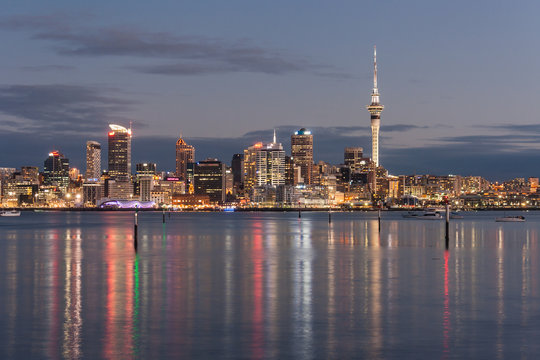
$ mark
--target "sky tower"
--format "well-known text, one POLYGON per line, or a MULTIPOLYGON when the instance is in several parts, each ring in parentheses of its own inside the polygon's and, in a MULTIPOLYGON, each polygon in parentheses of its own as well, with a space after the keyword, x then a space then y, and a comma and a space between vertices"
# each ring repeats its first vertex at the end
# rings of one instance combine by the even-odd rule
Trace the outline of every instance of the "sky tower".
POLYGON ((374 85, 371 96, 371 104, 367 106, 367 108, 371 115, 372 144, 372 160, 376 167, 380 166, 379 165, 379 139, 380 119, 380 115, 384 107, 379 101, 379 93, 377 83, 377 73, 376 50, 376 46, 374 46, 374 85))

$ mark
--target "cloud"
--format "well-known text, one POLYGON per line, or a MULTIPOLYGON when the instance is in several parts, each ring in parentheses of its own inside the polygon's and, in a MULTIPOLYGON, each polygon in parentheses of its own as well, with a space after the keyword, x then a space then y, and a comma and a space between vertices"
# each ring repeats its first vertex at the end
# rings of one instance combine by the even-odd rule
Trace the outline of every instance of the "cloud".
POLYGON ((84 56, 91 57, 106 56, 152 58, 170 61, 174 59, 172 63, 144 65, 131 65, 126 68, 143 73, 170 75, 193 75, 238 72, 249 72, 279 75, 297 72, 310 72, 316 75, 343 78, 348 76, 326 65, 315 64, 305 59, 296 58, 282 51, 265 49, 245 41, 237 42, 194 36, 179 36, 164 32, 147 32, 132 28, 113 27, 96 29, 84 28, 73 24, 72 20, 63 15, 51 15, 47 16, 14 16, 0 19, 0 28, 12 31, 28 31, 33 34, 33 38, 54 43, 53 48, 58 54, 72 56, 84 56))
POLYGON ((120 115, 135 103, 110 96, 111 92, 116 90, 95 87, 57 84, 52 85, 18 85, 0 86, 0 128, 4 131, 28 134, 38 134, 42 136, 46 134, 63 135, 97 131, 103 131, 110 122, 128 123, 127 119, 120 115))
POLYGON ((29 71, 37 72, 46 71, 68 71, 76 69, 76 67, 67 65, 40 65, 38 66, 27 66, 21 67, 22 70, 29 71))
POLYGON ((507 132, 513 132, 513 133, 517 132, 536 133, 540 133, 540 124, 501 124, 497 125, 477 125, 474 127, 480 128, 484 128, 496 130, 501 130, 507 132))
POLYGON ((531 149, 531 145, 535 146, 540 143, 540 134, 516 134, 494 135, 471 135, 447 137, 440 138, 437 140, 446 143, 454 143, 453 147, 464 146, 476 152, 490 152, 494 151, 501 152, 505 152, 526 149, 531 149))

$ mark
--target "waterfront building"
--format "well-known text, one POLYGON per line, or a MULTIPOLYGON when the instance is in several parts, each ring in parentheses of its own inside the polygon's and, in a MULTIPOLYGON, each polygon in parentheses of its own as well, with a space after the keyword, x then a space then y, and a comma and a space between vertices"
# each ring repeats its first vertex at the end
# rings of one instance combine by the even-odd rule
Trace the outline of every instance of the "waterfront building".
POLYGON ((103 184, 97 182, 88 182, 83 184, 82 189, 83 187, 83 203, 85 207, 95 207, 98 203, 103 197, 103 189, 104 191, 103 184))
POLYGON ((154 177, 151 175, 142 175, 137 177, 140 196, 140 200, 143 201, 150 201, 151 199, 151 192, 154 188, 154 177))
POLYGON ((172 198, 172 206, 181 208, 185 207, 194 208, 208 206, 210 203, 210 197, 207 195, 185 194, 175 194, 172 198))
POLYGON ((303 128, 291 135, 291 156, 295 165, 300 167, 301 171, 301 176, 305 185, 312 185, 313 159, 313 136, 309 130, 303 128))
POLYGON ((109 199, 120 200, 133 200, 133 183, 130 181, 120 179, 116 180, 108 179, 108 192, 107 196, 109 199))
POLYGON ((195 149, 192 145, 188 145, 182 137, 180 136, 176 143, 176 176, 185 181, 187 180, 187 172, 188 164, 194 162, 195 156, 195 149))
POLYGON ((226 184, 225 183, 225 164, 224 164, 216 159, 208 159, 196 163, 194 167, 194 191, 195 195, 208 195, 212 203, 223 203, 225 199, 226 184))
POLYGON ((44 162, 44 170, 43 174, 44 178, 43 182, 45 186, 46 185, 55 186, 61 189, 62 192, 65 192, 69 184, 69 159, 65 158, 64 155, 57 151, 52 151, 44 162))
POLYGON ((108 173, 110 177, 115 180, 118 179, 124 181, 131 178, 131 144, 132 134, 131 129, 127 129, 119 125, 109 124, 110 130, 108 134, 108 173))
POLYGON ((372 154, 371 158, 375 167, 377 167, 380 165, 379 158, 379 141, 380 119, 381 112, 383 111, 384 107, 380 102, 380 97, 378 89, 377 78, 377 70, 376 51, 376 47, 374 47, 374 85, 371 96, 371 104, 367 106, 367 108, 371 115, 372 144, 372 154))
POLYGON ((101 174, 101 144, 95 141, 87 141, 86 146, 86 168, 85 179, 88 181, 99 181, 101 174))

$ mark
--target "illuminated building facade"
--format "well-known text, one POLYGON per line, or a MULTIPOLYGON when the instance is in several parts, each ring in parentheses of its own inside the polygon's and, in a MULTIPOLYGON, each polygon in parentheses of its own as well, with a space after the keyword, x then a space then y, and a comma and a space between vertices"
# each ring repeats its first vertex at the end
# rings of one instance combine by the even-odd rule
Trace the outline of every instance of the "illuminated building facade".
POLYGON ((187 170, 188 164, 194 162, 195 154, 195 150, 192 145, 188 145, 181 136, 176 143, 176 176, 183 180, 187 180, 187 170))
POLYGON ((44 162, 44 170, 43 174, 44 178, 43 183, 45 185, 56 186, 62 188, 64 192, 69 184, 69 159, 65 158, 60 152, 56 151, 52 151, 44 162))
POLYGON ((98 181, 101 175, 101 144, 95 141, 87 141, 86 146, 86 168, 85 179, 88 181, 98 181))
POLYGON ((262 146, 256 153, 256 186, 264 186, 268 185, 272 186, 285 185, 285 153, 281 143, 276 142, 275 132, 273 142, 262 146))
POLYGON ((127 129, 119 125, 109 124, 110 130, 108 134, 108 174, 113 179, 126 181, 130 180, 131 174, 131 142, 132 134, 131 129, 127 129))
POLYGON ((291 135, 291 156, 295 165, 300 167, 301 176, 302 176, 304 185, 312 185, 313 159, 313 136, 309 130, 303 128, 291 135))
POLYGON ((212 203, 223 203, 225 200, 225 192, 226 188, 225 179, 225 164, 224 164, 216 159, 209 159, 195 163, 194 168, 194 195, 208 195, 212 203))
POLYGON ((344 164, 351 169, 352 172, 358 171, 362 171, 366 170, 369 165, 369 159, 363 157, 363 147, 346 147, 344 151, 344 164))
POLYGON ((248 193, 257 183, 257 172, 256 174, 257 166, 257 153, 261 150, 263 146, 263 142, 259 142, 244 150, 244 190, 248 193))

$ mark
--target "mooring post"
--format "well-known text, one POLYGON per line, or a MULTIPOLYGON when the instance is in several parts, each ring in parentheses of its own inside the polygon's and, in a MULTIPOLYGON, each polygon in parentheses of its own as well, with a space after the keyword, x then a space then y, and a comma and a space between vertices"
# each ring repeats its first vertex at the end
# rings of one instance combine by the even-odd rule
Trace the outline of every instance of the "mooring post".
POLYGON ((378 206, 378 230, 380 234, 381 228, 381 205, 379 201, 378 206))
POLYGON ((445 248, 448 249, 449 247, 449 228, 450 210, 450 206, 448 200, 446 200, 446 213, 445 236, 445 248))
POLYGON ((298 216, 299 220, 301 217, 301 213, 300 202, 298 202, 298 216))
POLYGON ((331 214, 331 210, 329 207, 328 214, 328 222, 331 223, 332 221, 331 214))
POLYGON ((165 223, 165 209, 162 209, 162 222, 165 223))
POLYGON ((134 246, 135 250, 137 250, 138 244, 138 208, 135 209, 134 220, 134 246))

